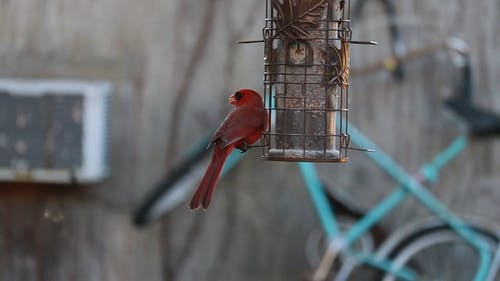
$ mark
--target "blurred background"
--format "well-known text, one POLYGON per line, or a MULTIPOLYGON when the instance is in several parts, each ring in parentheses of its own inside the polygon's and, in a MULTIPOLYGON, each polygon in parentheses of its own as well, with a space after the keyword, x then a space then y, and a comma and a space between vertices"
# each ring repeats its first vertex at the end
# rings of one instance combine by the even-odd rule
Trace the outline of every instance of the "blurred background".
MULTIPOLYGON (((263 44, 235 44, 239 40, 261 39, 265 13, 265 1, 236 0, 94 0, 90 1, 68 0, 0 0, 0 75, 4 78, 103 80, 111 82, 109 137, 110 173, 102 183, 75 186, 5 182, 0 183, 0 280, 299 280, 312 270, 304 253, 304 242, 318 221, 296 164, 261 160, 259 149, 249 151, 240 163, 220 180, 209 210, 202 212, 190 212, 186 203, 140 229, 131 222, 134 212, 163 177, 181 161, 188 148, 218 125, 230 109, 226 97, 239 88, 263 89, 263 44)), ((351 46, 350 121, 410 172, 414 172, 464 130, 464 125, 441 101, 459 91, 463 78, 453 63, 453 54, 441 50, 404 63, 402 77, 381 68, 370 72, 357 71, 394 53, 388 24, 397 22, 407 51, 441 42, 451 36, 462 39, 469 46, 474 104, 500 113, 500 2, 496 0, 463 1, 402 0, 394 2, 396 17, 388 19, 380 0, 366 0, 362 10, 352 23, 353 39, 378 41, 378 46, 351 46)), ((476 215, 500 224, 500 143, 497 138, 473 140, 467 149, 442 171, 440 179, 430 190, 451 209, 461 215, 476 215)), ((348 164, 320 164, 321 178, 362 206, 370 207, 391 191, 395 183, 360 152, 350 152, 348 164)), ((387 231, 396 230, 409 221, 430 215, 415 200, 409 200, 383 220, 382 225, 387 231)))

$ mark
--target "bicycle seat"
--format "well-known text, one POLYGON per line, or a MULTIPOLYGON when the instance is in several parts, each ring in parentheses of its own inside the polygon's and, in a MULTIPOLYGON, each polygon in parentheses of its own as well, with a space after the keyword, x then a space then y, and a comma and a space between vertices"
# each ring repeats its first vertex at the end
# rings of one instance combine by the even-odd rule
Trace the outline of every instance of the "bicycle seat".
POLYGON ((484 137, 491 136, 500 135, 500 115, 496 113, 479 107, 473 104, 468 100, 463 98, 457 97, 446 99, 445 104, 462 118, 463 118, 467 125, 470 134, 475 137, 484 137))

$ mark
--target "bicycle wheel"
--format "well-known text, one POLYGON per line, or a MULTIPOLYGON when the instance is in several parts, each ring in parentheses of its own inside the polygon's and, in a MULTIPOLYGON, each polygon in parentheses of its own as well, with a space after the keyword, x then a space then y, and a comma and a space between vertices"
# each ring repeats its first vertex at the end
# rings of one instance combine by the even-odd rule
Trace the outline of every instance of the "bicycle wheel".
MULTIPOLYGON (((312 229, 307 238, 305 248, 305 254, 310 267, 315 268, 319 265, 322 257, 328 247, 328 241, 324 233, 321 228, 318 226, 312 229)), ((331 270, 330 278, 334 276, 336 281, 341 281, 348 280, 341 276, 347 276, 341 271, 344 266, 353 262, 347 255, 341 254, 331 270)), ((373 251, 375 242, 372 233, 368 232, 360 238, 358 242, 353 245, 353 249, 361 252, 368 253, 373 251)), ((344 231, 348 229, 356 222, 355 218, 343 216, 338 216, 337 218, 340 231, 344 231)))
MULTIPOLYGON (((415 272, 418 280, 448 280, 453 281, 472 280, 479 264, 479 257, 477 252, 460 236, 437 218, 433 218, 410 228, 390 237, 381 247, 377 253, 379 257, 392 260, 396 268, 407 267, 415 272)), ((496 275, 500 261, 500 230, 490 222, 485 223, 476 219, 467 221, 471 227, 488 245, 492 253, 493 261, 488 280, 500 280, 500 276, 496 275)), ((392 281, 397 279, 392 275, 387 273, 381 273, 375 280, 392 281)))

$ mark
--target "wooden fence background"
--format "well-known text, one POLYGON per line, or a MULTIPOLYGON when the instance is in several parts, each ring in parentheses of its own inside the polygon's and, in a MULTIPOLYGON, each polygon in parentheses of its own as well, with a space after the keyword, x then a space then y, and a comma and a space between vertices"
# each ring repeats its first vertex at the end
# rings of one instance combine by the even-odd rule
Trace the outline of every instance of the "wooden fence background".
MULTIPOLYGON (((191 213, 185 205, 143 230, 131 225, 131 213, 165 172, 176 164, 186 147, 219 123, 230 108, 225 102, 228 94, 241 87, 262 89, 263 50, 261 45, 236 45, 238 39, 260 39, 264 15, 264 1, 244 0, 90 0, 0 0, 0 76, 111 80, 115 86, 112 102, 111 146, 112 176, 102 185, 72 188, 19 184, 0 184, 0 280, 106 280, 299 280, 309 269, 304 256, 304 241, 309 231, 318 222, 295 164, 261 161, 257 151, 249 152, 243 161, 220 182, 211 207, 207 212, 191 213)), ((449 58, 444 52, 407 64, 407 78, 400 84, 384 71, 351 80, 351 121, 411 172, 415 171, 458 133, 457 122, 437 102, 452 91, 460 79, 449 65, 449 58)), ((449 36, 461 37, 470 45, 474 79, 474 100, 484 107, 500 111, 500 2, 496 0, 401 0, 396 3, 409 47, 418 47, 449 36)), ((473 141, 469 149, 444 170, 439 184, 431 188, 450 208, 461 214, 480 215, 500 223, 500 144, 498 140, 473 141)), ((353 152, 348 165, 321 165, 321 175, 366 206, 374 204, 396 184, 359 153, 353 152)), ((379 47, 353 46, 352 65, 356 67, 384 57, 389 51, 385 18, 377 1, 369 1, 363 13, 363 19, 353 23, 355 38, 380 41, 379 47)), ((389 229, 394 229, 409 221, 429 214, 410 200, 382 223, 389 229)))

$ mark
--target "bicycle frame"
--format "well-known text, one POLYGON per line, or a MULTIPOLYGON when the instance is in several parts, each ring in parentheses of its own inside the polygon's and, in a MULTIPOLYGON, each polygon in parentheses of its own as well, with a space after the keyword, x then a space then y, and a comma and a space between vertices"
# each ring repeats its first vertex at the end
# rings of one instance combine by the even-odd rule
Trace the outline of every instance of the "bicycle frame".
MULTIPOLYGON (((413 177, 365 136, 349 123, 350 139, 357 147, 369 147, 376 150, 368 155, 375 163, 400 184, 378 204, 370 210, 367 214, 344 233, 340 233, 333 211, 328 204, 321 182, 317 175, 313 164, 307 163, 300 163, 299 165, 324 230, 327 236, 332 242, 316 273, 315 279, 322 280, 326 275, 329 268, 339 251, 345 250, 357 260, 391 273, 405 280, 415 280, 415 273, 406 268, 399 270, 393 267, 391 262, 369 255, 353 253, 348 248, 374 225, 410 195, 415 197, 434 214, 443 220, 478 252, 480 257, 480 262, 474 278, 475 281, 487 280, 491 264, 491 254, 486 245, 473 230, 454 214, 447 209, 423 184, 424 181, 433 182, 437 180, 441 168, 447 164, 466 148, 468 141, 467 135, 459 136, 442 151, 429 163, 424 164, 417 175, 413 177)), ((468 55, 461 43, 452 38, 438 44, 400 56, 399 61, 409 60, 442 48, 457 50, 463 56, 467 63, 462 67, 464 79, 461 91, 461 97, 470 100, 471 92, 471 75, 468 55)), ((370 66, 370 71, 379 67, 370 66)))
POLYGON ((353 253, 349 250, 350 246, 386 215, 410 195, 414 196, 426 207, 448 224, 474 248, 478 251, 480 258, 480 263, 474 279, 478 281, 485 280, 490 269, 491 255, 486 245, 463 221, 450 211, 420 183, 424 180, 434 181, 437 177, 439 170, 464 150, 467 145, 467 136, 463 135, 458 137, 445 149, 430 162, 423 165, 419 173, 418 179, 410 175, 400 166, 366 137, 357 130, 354 126, 350 125, 350 131, 351 141, 358 146, 375 148, 375 152, 371 152, 367 154, 373 161, 400 184, 393 192, 388 195, 378 204, 374 207, 360 220, 344 233, 340 233, 333 210, 329 206, 324 190, 313 163, 298 163, 299 166, 319 216, 325 232, 331 242, 329 247, 330 257, 325 259, 317 273, 319 281, 325 273, 324 269, 329 266, 339 251, 346 250, 356 259, 362 262, 394 274, 405 280, 415 280, 415 275, 410 269, 395 269, 390 261, 380 259, 372 255, 353 253))
MULTIPOLYGON (((474 280, 485 280, 490 268, 491 256, 486 246, 466 224, 451 212, 422 185, 421 181, 426 180, 432 182, 436 181, 440 170, 466 148, 468 140, 466 135, 459 136, 452 142, 431 161, 422 166, 417 178, 411 176, 400 166, 351 124, 349 123, 350 139, 356 146, 375 148, 374 152, 366 153, 372 160, 398 182, 401 186, 396 186, 393 192, 388 195, 345 233, 340 233, 334 211, 330 207, 323 186, 313 163, 299 162, 298 166, 301 172, 327 237, 332 241, 329 250, 334 253, 333 257, 340 251, 344 251, 358 261, 375 267, 391 273, 405 280, 414 280, 416 276, 412 271, 406 268, 397 269, 392 265, 391 261, 383 260, 373 255, 351 251, 349 247, 359 239, 388 213, 409 196, 413 195, 435 214, 440 217, 454 229, 480 253, 480 264, 474 280)), ((243 153, 232 153, 228 158, 221 174, 222 177, 229 171, 242 159, 243 153)), ((195 147, 194 152, 205 150, 207 140, 203 139, 195 147)), ((156 194, 156 199, 160 195, 156 194)))

